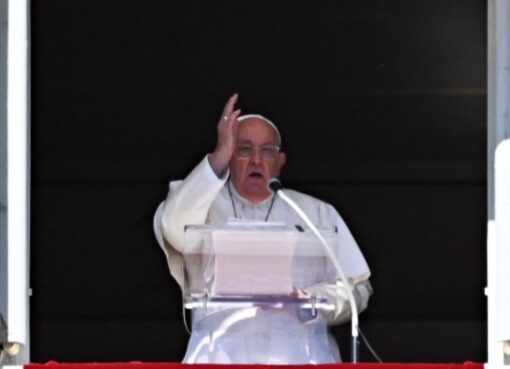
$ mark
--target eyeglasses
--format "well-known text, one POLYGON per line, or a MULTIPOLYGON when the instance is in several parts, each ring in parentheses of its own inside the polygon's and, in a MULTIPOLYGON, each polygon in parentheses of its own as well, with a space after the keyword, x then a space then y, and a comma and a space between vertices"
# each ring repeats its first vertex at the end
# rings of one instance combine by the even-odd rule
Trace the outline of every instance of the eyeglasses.
POLYGON ((277 146, 273 145, 268 145, 262 146, 257 148, 249 145, 244 145, 236 147, 236 155, 241 158, 246 159, 250 158, 258 152, 258 153, 263 160, 270 160, 275 159, 281 149, 277 146))

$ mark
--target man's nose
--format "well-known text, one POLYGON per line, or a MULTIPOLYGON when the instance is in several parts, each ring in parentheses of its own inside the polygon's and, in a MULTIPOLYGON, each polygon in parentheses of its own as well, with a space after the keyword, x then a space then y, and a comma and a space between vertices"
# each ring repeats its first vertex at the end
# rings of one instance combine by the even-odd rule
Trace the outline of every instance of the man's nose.
POLYGON ((252 163, 258 164, 262 162, 262 159, 259 150, 254 150, 253 155, 252 153, 251 159, 252 163))

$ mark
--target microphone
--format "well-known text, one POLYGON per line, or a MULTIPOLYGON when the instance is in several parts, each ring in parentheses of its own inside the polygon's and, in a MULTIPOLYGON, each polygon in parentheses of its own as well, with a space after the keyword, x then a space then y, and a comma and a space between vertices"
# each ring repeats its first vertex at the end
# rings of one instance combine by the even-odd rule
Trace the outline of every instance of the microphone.
POLYGON ((336 270, 338 276, 345 286, 349 304, 351 309, 351 334, 352 338, 351 351, 351 358, 353 363, 358 363, 358 311, 355 298, 353 294, 351 284, 344 273, 336 257, 330 248, 327 242, 310 219, 298 205, 282 190, 282 186, 280 180, 274 177, 268 180, 267 187, 269 190, 277 195, 292 208, 307 225, 320 242, 326 255, 332 263, 336 270))
POLYGON ((267 187, 270 192, 277 193, 282 187, 281 181, 277 178, 273 177, 274 178, 269 179, 267 183, 267 187))

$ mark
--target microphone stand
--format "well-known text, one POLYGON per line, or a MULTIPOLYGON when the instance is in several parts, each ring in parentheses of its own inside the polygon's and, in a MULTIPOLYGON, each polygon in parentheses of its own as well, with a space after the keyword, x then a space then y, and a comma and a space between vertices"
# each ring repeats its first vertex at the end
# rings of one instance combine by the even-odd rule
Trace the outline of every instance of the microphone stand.
POLYGON ((354 364, 358 362, 358 311, 353 293, 352 292, 351 286, 340 265, 336 257, 329 246, 327 242, 315 226, 308 217, 298 205, 283 192, 280 181, 275 178, 268 181, 268 188, 279 196, 286 203, 293 208, 319 240, 324 249, 324 250, 336 269, 337 274, 345 285, 351 310, 351 334, 352 338, 351 343, 351 360, 354 364))

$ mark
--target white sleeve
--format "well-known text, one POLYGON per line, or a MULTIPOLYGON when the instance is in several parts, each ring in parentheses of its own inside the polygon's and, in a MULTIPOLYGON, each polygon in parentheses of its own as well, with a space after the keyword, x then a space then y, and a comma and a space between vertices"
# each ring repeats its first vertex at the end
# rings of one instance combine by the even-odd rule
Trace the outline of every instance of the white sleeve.
MULTIPOLYGON (((333 251, 343 271, 353 288, 352 292, 357 306, 358 313, 361 313, 367 307, 369 299, 372 293, 372 288, 368 279, 370 275, 370 270, 362 253, 356 241, 345 223, 336 210, 330 204, 323 208, 323 216, 327 219, 327 223, 336 225, 338 236, 338 242, 333 251)), ((325 297, 331 302, 335 304, 335 310, 328 313, 327 318, 328 324, 333 325, 342 323, 351 319, 351 310, 345 285, 341 280, 337 280, 336 284, 330 283, 319 283, 308 288, 305 288, 305 292, 325 297)))
POLYGON ((228 178, 228 171, 223 178, 218 178, 210 166, 206 156, 183 181, 172 181, 169 186, 169 192, 165 201, 160 204, 155 214, 153 225, 156 238, 166 257, 170 272, 182 289, 184 285, 184 260, 182 254, 185 246, 184 239, 184 227, 188 224, 200 224, 205 222, 209 209, 217 194, 228 178))
POLYGON ((210 166, 207 155, 183 181, 179 181, 171 182, 168 195, 166 199, 159 207, 156 213, 154 221, 154 226, 156 237, 161 244, 164 238, 173 248, 180 252, 184 251, 184 226, 191 224, 204 224, 206 220, 210 206, 228 178, 228 171, 223 178, 218 178, 210 166))

